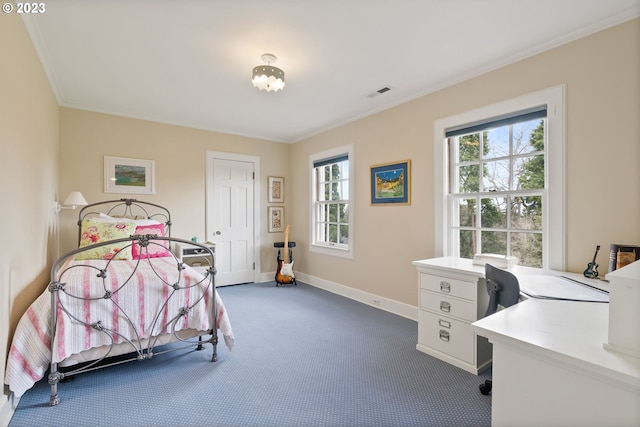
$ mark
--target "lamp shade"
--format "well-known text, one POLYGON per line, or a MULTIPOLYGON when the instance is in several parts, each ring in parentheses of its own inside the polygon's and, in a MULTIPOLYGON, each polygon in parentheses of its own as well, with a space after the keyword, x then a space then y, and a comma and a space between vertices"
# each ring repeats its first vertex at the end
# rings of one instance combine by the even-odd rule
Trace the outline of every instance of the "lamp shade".
POLYGON ((88 204, 88 203, 84 197, 83 197, 82 193, 78 191, 73 191, 75 192, 71 192, 65 200, 63 204, 66 206, 84 206, 88 204))
POLYGON ((252 85, 260 90, 265 90, 268 92, 282 90, 285 85, 285 72, 279 68, 270 65, 270 63, 275 61, 276 57, 271 54, 263 54, 261 58, 268 64, 266 65, 260 65, 253 68, 252 75, 252 85))

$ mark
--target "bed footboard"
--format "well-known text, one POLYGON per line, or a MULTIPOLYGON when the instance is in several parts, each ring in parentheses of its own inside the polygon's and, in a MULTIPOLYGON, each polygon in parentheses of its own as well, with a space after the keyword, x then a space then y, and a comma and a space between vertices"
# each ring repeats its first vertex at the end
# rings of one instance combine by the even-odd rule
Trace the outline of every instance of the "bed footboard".
POLYGON ((214 260, 214 254, 208 246, 186 240, 147 234, 102 242, 69 252, 56 261, 52 269, 49 289, 51 296, 51 360, 48 381, 51 387, 50 406, 59 404, 58 383, 65 378, 85 372, 135 360, 142 361, 150 359, 156 355, 186 347, 200 349, 207 343, 212 344, 213 350, 211 361, 217 361, 217 351, 219 320, 226 313, 215 289, 215 265, 209 265, 204 275, 181 262, 169 249, 174 242, 198 246, 214 260), (108 245, 119 247, 112 259, 92 259, 90 254, 108 245), (90 361, 74 364, 79 355, 89 354, 90 361), (137 249, 139 257, 135 260, 125 254, 137 249), (164 256, 150 256, 159 252, 164 256), (168 343, 185 343, 180 345, 168 343))

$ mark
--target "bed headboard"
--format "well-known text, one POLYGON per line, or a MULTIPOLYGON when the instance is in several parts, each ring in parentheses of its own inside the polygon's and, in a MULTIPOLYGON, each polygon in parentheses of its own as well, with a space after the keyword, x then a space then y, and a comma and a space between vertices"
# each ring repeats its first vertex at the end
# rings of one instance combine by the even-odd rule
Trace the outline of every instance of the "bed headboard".
POLYGON ((170 211, 163 206, 156 204, 135 199, 124 199, 103 201, 90 204, 85 206, 79 211, 78 223, 78 242, 80 242, 82 229, 82 220, 103 214, 113 217, 136 219, 152 219, 165 224, 165 233, 166 237, 171 237, 171 218, 170 211))

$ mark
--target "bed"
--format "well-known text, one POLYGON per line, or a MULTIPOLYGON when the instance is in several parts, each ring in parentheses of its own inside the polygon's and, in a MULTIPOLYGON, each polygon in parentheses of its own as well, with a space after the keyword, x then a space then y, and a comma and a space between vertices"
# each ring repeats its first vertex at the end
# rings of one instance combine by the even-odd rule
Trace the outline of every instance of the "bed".
POLYGON ((213 346, 211 362, 217 361, 218 329, 222 332, 225 343, 230 350, 233 346, 234 336, 226 309, 215 288, 215 262, 210 262, 198 271, 187 265, 171 252, 171 246, 177 243, 190 245, 203 254, 202 260, 214 260, 214 254, 208 245, 171 237, 171 213, 162 206, 133 199, 121 199, 90 204, 79 211, 79 248, 63 255, 54 263, 47 288, 28 309, 18 323, 8 357, 5 382, 18 398, 49 372, 48 379, 51 389, 50 406, 59 404, 58 384, 77 374, 135 360, 142 361, 163 353, 188 348, 202 350, 207 342, 213 346))

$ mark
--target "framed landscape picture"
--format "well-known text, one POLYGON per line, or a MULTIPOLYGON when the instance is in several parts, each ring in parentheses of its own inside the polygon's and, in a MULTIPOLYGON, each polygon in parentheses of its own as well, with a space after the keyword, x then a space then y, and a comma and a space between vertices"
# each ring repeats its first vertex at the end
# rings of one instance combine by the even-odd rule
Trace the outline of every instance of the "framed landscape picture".
POLYGON ((155 178, 154 161, 150 160, 138 159, 104 156, 104 189, 105 193, 155 194, 155 178))
POLYGON ((371 166, 371 205, 397 204, 410 204, 410 160, 404 160, 404 161, 382 164, 371 166))

